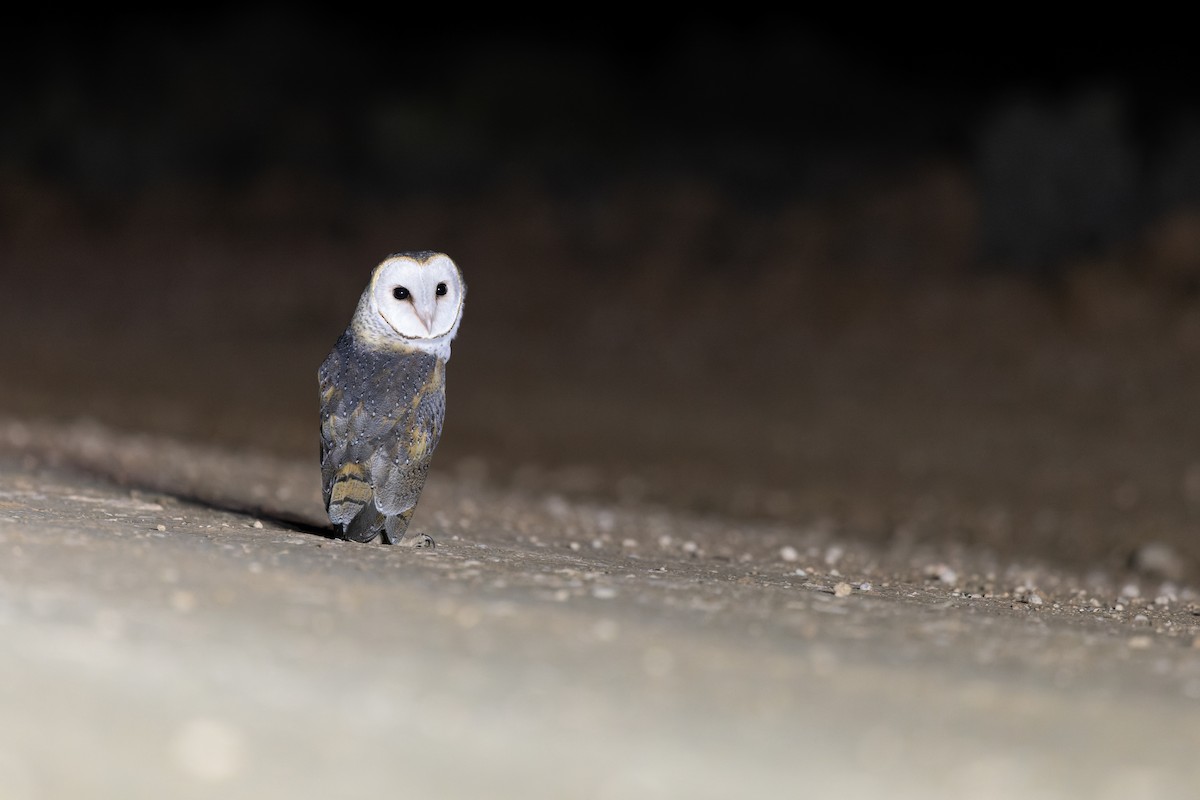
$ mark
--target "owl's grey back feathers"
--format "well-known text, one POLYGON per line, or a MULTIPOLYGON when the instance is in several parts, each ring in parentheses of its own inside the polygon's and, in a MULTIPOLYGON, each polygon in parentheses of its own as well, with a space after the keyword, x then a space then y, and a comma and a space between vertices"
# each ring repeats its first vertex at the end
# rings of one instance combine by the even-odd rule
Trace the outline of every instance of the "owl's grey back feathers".
POLYGON ((385 528, 393 541, 403 536, 423 487, 433 453, 440 439, 445 411, 445 361, 430 353, 402 348, 372 348, 357 339, 351 327, 339 339, 319 370, 321 413, 321 458, 323 493, 330 519, 348 538, 369 542, 385 528))

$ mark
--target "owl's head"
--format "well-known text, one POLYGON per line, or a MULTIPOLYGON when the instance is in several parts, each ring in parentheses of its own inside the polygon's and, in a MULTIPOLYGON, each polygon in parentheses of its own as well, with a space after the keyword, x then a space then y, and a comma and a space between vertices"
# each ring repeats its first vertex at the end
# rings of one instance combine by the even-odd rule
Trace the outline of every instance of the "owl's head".
POLYGON ((445 254, 428 251, 393 253, 375 268, 369 285, 361 298, 355 320, 359 333, 377 344, 393 344, 428 352, 448 360, 451 341, 457 333, 464 305, 466 289, 461 272, 455 263, 445 254))

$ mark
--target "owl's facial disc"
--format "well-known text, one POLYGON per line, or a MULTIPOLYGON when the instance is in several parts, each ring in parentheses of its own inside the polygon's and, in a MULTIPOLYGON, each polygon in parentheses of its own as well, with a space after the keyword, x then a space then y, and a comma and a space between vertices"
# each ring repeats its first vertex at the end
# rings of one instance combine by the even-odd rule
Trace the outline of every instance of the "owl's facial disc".
POLYGON ((432 254, 425 261, 406 256, 397 256, 387 260, 377 268, 374 289, 375 304, 384 320, 400 337, 413 340, 429 340, 454 335, 461 311, 464 290, 459 270, 450 258, 441 254, 432 254))

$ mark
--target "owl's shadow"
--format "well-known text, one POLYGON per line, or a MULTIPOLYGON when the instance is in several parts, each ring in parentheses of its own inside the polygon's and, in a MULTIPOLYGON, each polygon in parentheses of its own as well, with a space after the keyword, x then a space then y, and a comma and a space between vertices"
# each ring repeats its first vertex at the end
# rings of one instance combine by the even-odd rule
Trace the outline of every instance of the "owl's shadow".
POLYGON ((215 497, 202 492, 188 491, 172 485, 167 481, 159 480, 145 476, 134 476, 97 467, 93 464, 65 463, 60 461, 54 465, 60 469, 96 484, 107 484, 111 490, 154 495, 214 512, 246 516, 278 529, 322 537, 331 540, 345 538, 328 521, 322 522, 311 515, 227 497, 215 497))
POLYGON ((332 539, 343 538, 325 516, 314 495, 307 504, 304 499, 317 490, 316 473, 282 460, 193 446, 161 437, 120 433, 90 422, 61 425, 12 422, 6 427, 0 419, 0 445, 14 443, 11 449, 28 459, 27 467, 45 467, 73 476, 98 488, 155 495, 215 512, 243 515, 280 529, 332 539))
POLYGON ((94 480, 99 480, 126 491, 139 491, 164 497, 169 497, 179 502, 215 512, 245 516, 287 531, 313 535, 332 540, 345 538, 327 521, 323 523, 310 515, 243 501, 235 498, 215 497, 199 492, 183 490, 167 483, 150 479, 133 479, 127 475, 115 475, 107 471, 78 465, 73 468, 94 480))
POLYGON ((185 492, 165 491, 161 489, 152 489, 155 493, 171 497, 179 501, 218 512, 231 513, 252 517, 256 520, 276 526, 287 531, 313 535, 333 540, 344 540, 343 536, 329 523, 322 524, 305 515, 267 509, 263 507, 225 501, 217 501, 185 492))

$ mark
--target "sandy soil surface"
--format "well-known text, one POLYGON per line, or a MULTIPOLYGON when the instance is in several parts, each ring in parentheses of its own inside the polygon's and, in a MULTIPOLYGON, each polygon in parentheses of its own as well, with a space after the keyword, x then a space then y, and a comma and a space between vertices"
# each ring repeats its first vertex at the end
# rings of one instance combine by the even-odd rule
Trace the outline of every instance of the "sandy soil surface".
POLYGON ((1195 705, 1200 699, 1200 605, 1191 591, 1151 598, 1137 585, 957 552, 872 547, 846 536, 631 503, 570 501, 552 491, 502 489, 469 476, 434 475, 415 524, 440 542, 428 551, 341 542, 319 527, 319 494, 311 464, 112 433, 96 426, 44 427, 8 422, 0 438, 0 623, 4 630, 0 775, 8 797, 307 796, 388 792, 427 797, 727 797, 863 792, 891 797, 1184 797, 1197 783, 1195 705))

